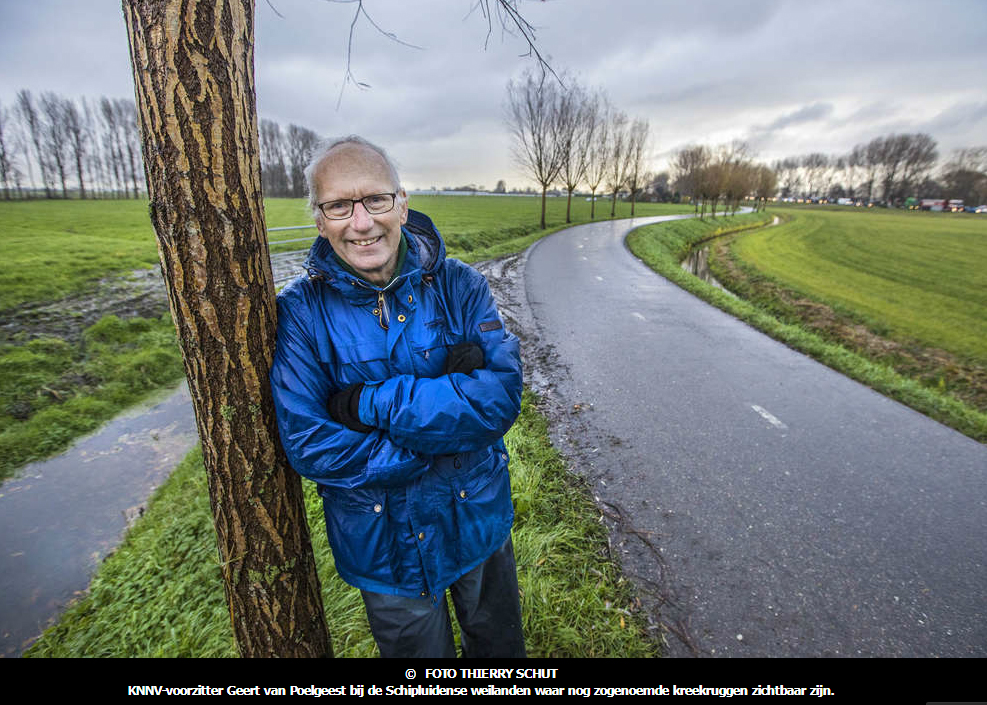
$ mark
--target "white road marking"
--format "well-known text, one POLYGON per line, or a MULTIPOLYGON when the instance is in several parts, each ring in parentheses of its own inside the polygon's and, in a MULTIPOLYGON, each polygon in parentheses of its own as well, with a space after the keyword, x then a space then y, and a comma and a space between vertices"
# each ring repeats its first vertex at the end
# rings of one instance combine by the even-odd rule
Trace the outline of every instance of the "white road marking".
POLYGON ((647 320, 641 313, 637 312, 632 312, 632 315, 638 318, 643 321, 647 321, 647 320))
POLYGON ((777 428, 782 429, 787 429, 787 426, 779 419, 759 405, 752 405, 752 409, 777 428))
POLYGON ((599 281, 604 281, 603 277, 597 275, 595 278, 599 281))

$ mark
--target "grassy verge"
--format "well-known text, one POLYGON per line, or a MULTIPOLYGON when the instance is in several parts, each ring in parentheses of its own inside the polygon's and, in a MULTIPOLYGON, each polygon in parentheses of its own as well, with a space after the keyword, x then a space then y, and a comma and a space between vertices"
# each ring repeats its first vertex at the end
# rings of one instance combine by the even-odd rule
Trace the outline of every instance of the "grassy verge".
POLYGON ((752 225, 751 216, 741 216, 736 218, 719 218, 716 222, 678 221, 638 229, 629 236, 628 244, 634 254, 661 274, 687 290, 792 347, 853 378, 981 442, 987 442, 987 415, 938 388, 925 386, 921 382, 898 373, 890 365, 869 359, 807 328, 800 322, 784 322, 758 303, 737 298, 717 289, 682 270, 679 263, 691 247, 706 239, 752 225))
POLYGON ((778 211, 791 217, 785 225, 718 242, 710 262, 719 280, 744 298, 753 301, 786 322, 797 323, 872 360, 892 366, 898 372, 958 398, 982 412, 987 412, 987 269, 987 221, 961 215, 902 211, 846 212, 820 210, 778 211))
POLYGON ((77 437, 95 429, 127 407, 139 401, 153 391, 177 383, 183 376, 184 370, 170 314, 156 319, 136 318, 122 320, 113 315, 105 316, 85 331, 80 342, 73 344, 58 338, 38 338, 21 345, 0 345, 0 480, 9 477, 21 465, 63 450, 77 437))
MULTIPOLYGON (((189 455, 154 496, 145 515, 128 534, 122 546, 102 564, 85 599, 74 606, 24 654, 35 657, 219 657, 236 655, 216 552, 205 474, 199 451, 189 455)), ((514 544, 518 565, 524 625, 529 655, 539 657, 644 657, 656 655, 658 648, 634 610, 630 588, 608 556, 606 531, 581 481, 569 473, 548 440, 545 420, 536 410, 536 400, 526 393, 520 418, 506 438, 512 457, 511 471, 516 513, 514 544)), ((311 483, 306 482, 307 509, 330 631, 337 656, 364 657, 377 655, 358 591, 345 585, 334 572, 326 538, 320 501, 311 483)))

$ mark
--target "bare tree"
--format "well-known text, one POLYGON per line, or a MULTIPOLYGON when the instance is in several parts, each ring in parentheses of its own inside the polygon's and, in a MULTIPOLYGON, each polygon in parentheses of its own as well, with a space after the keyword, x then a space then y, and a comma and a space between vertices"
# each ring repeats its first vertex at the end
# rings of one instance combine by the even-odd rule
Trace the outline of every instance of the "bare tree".
POLYGON ((104 169, 104 161, 102 153, 102 147, 100 143, 97 128, 97 119, 95 109, 86 98, 82 98, 82 108, 84 116, 84 126, 87 142, 90 146, 86 160, 86 167, 89 177, 91 197, 96 198, 101 188, 105 187, 106 175, 104 169))
POLYGON ((625 187, 628 173, 629 135, 628 116, 623 112, 611 109, 607 117, 609 145, 606 175, 606 184, 607 190, 611 195, 611 218, 615 217, 615 206, 618 193, 625 187))
POLYGON ((864 163, 865 185, 867 189, 867 197, 868 203, 873 202, 874 189, 882 162, 884 147, 884 139, 879 137, 870 141, 864 149, 865 160, 864 163))
POLYGON ((260 154, 263 190, 266 196, 289 196, 288 176, 286 167, 284 138, 279 124, 271 120, 260 120, 260 154))
POLYGON ((605 97, 601 93, 597 93, 587 99, 587 120, 591 120, 594 126, 593 131, 587 146, 587 160, 585 174, 586 185, 590 192, 591 204, 591 219, 595 219, 595 208, 596 194, 605 177, 609 161, 610 138, 609 134, 610 126, 607 117, 610 113, 610 109, 605 97))
POLYGON ((85 180, 83 166, 86 156, 86 152, 88 145, 88 135, 81 115, 72 100, 64 100, 63 105, 63 114, 65 133, 75 165, 80 199, 86 199, 85 180))
POLYGON ((969 205, 979 205, 987 203, 987 146, 954 150, 948 162, 942 168, 942 185, 949 199, 960 199, 969 205))
POLYGON ((800 158, 800 165, 804 173, 806 186, 806 196, 810 198, 815 198, 819 196, 819 190, 823 181, 825 172, 829 165, 829 159, 827 155, 822 153, 811 153, 800 158))
POLYGON ((14 176, 16 168, 13 161, 12 152, 8 146, 8 139, 5 138, 5 131, 9 136, 9 113, 8 109, 0 105, 0 182, 2 186, 5 200, 10 200, 11 196, 11 191, 10 186, 14 176))
POLYGON ((761 211, 766 210, 767 201, 774 196, 777 190, 777 178, 775 170, 763 165, 759 165, 756 169, 756 194, 761 211))
MULTIPOLYGON (((40 169, 43 187, 47 198, 52 198, 48 167, 48 163, 41 145, 43 137, 43 128, 41 118, 29 90, 22 90, 17 93, 18 111, 22 122, 26 127, 31 143, 34 147, 38 165, 40 169)), ((31 180, 33 186, 33 174, 31 180)))
POLYGON ((847 196, 852 199, 855 199, 857 195, 858 180, 864 172, 866 165, 866 147, 863 145, 855 145, 845 159, 846 169, 846 184, 847 196))
POLYGON ((125 181, 129 180, 131 185, 133 198, 138 198, 140 194, 139 183, 139 174, 141 170, 140 151, 140 136, 138 128, 136 107, 133 101, 128 99, 118 99, 113 102, 113 108, 116 114, 116 120, 121 139, 122 149, 121 156, 125 181))
POLYGON ((303 197, 306 193, 306 185, 304 175, 304 169, 310 158, 311 152, 318 143, 319 137, 311 129, 292 124, 287 128, 286 139, 290 185, 290 193, 292 197, 303 197))
POLYGON ((118 115, 113 102, 104 96, 100 98, 100 112, 102 128, 102 141, 107 154, 108 168, 113 177, 113 189, 117 198, 125 194, 126 188, 125 184, 126 178, 123 156, 123 149, 121 132, 118 122, 118 115))
POLYGON ((684 148, 677 152, 672 165, 674 173, 675 188, 682 194, 687 195, 693 201, 697 215, 699 211, 701 197, 703 173, 710 161, 710 153, 707 147, 699 145, 692 145, 684 148))
POLYGON ((772 167, 778 183, 780 187, 781 196, 785 198, 796 196, 800 181, 799 166, 797 159, 789 157, 775 162, 772 167))
POLYGON ((569 88, 560 94, 556 107, 557 113, 556 118, 561 154, 561 163, 559 177, 567 192, 566 224, 571 222, 571 204, 572 194, 586 173, 589 156, 589 147, 595 136, 596 130, 596 115, 590 100, 584 89, 569 78, 569 88))
POLYGON ((64 112, 64 100, 53 92, 46 92, 41 94, 39 101, 44 125, 43 134, 46 153, 54 162, 53 166, 60 180, 63 198, 68 198, 66 179, 66 164, 68 159, 66 126, 64 112))
POLYGON ((899 184, 899 172, 906 157, 908 147, 907 138, 903 135, 892 134, 882 141, 880 155, 883 172, 883 198, 888 206, 894 205, 896 195, 896 188, 899 184))
POLYGON ((647 120, 635 119, 628 132, 627 162, 628 163, 626 183, 631 199, 631 216, 634 217, 635 201, 638 194, 648 182, 646 171, 646 163, 648 155, 648 146, 649 124, 647 120))
POLYGON ((507 124, 513 139, 515 162, 541 186, 541 229, 546 228, 546 197, 549 186, 556 180, 562 167, 562 149, 558 119, 559 89, 554 79, 550 79, 544 71, 533 71, 528 69, 519 81, 509 81, 506 111, 507 124))
POLYGON ((899 197, 904 198, 908 196, 910 191, 914 189, 929 175, 938 159, 937 143, 930 135, 923 133, 916 133, 905 136, 905 151, 900 180, 899 197))

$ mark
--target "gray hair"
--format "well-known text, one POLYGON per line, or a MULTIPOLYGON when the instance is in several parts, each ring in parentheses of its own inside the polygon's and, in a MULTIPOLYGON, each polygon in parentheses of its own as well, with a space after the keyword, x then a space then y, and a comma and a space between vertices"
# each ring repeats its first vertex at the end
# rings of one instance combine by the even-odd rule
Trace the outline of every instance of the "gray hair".
POLYGON ((304 170, 304 174, 309 194, 309 206, 315 216, 319 212, 316 201, 317 197, 315 191, 315 173, 319 166, 329 155, 332 150, 343 145, 352 144, 369 148, 383 158, 393 184, 393 188, 398 192, 401 188, 400 181, 395 165, 384 149, 357 135, 353 134, 344 137, 327 139, 321 142, 314 148, 310 161, 304 170))

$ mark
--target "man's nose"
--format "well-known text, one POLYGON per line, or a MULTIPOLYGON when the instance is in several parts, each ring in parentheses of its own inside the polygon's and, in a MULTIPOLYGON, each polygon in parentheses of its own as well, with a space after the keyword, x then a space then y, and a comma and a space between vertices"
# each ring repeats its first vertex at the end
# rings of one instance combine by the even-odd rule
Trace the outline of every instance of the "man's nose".
POLYGON ((361 202, 354 203, 351 226, 355 229, 361 231, 365 231, 372 227, 374 222, 372 217, 361 202))

